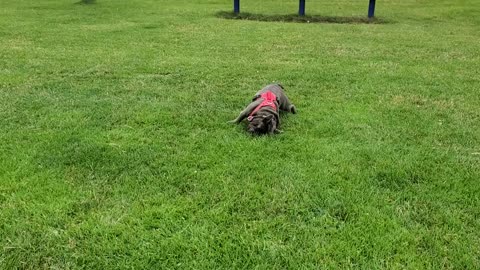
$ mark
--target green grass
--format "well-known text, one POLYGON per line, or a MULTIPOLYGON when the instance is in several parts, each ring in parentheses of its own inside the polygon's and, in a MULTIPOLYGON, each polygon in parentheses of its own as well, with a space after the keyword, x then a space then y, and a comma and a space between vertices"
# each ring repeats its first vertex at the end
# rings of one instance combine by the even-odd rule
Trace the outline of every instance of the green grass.
MULTIPOLYGON (((346 269, 480 269, 480 97, 480 1, 470 0, 378 1, 376 15, 390 24, 303 24, 219 19, 216 13, 231 10, 232 2, 225 0, 200 1, 100 0, 85 6, 76 0, 3 0, 0 9, 0 269, 286 269, 346 269), (244 127, 225 124, 236 116, 259 88, 272 81, 281 81, 300 113, 283 116, 283 135, 255 138, 246 134, 244 127)), ((367 16, 367 0, 347 1, 307 1, 307 13, 312 16, 355 17, 367 16)), ((242 11, 271 17, 295 13, 298 1, 242 0, 242 11)))

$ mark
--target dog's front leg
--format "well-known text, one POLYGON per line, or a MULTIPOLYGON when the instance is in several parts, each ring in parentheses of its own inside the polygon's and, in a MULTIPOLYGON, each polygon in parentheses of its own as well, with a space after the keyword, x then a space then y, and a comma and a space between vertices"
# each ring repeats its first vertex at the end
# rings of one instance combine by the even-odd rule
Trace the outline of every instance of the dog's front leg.
POLYGON ((238 124, 239 123, 249 115, 261 102, 260 100, 256 100, 248 105, 239 115, 235 120, 229 121, 229 123, 234 123, 238 124))

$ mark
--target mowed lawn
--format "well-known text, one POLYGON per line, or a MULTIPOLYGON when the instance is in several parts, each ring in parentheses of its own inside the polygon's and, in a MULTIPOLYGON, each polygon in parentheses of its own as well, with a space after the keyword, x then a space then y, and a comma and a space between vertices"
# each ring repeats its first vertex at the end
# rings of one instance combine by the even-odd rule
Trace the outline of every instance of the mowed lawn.
MULTIPOLYGON (((0 7, 0 269, 351 269, 480 269, 480 0, 378 0, 376 14, 386 24, 329 24, 266 22, 220 19, 214 14, 232 9, 232 0, 97 0, 96 4, 79 4, 72 0, 2 0, 0 7), (246 134, 244 125, 235 126, 226 123, 235 118, 257 90, 272 81, 281 82, 300 113, 282 116, 282 135, 255 138, 246 134)), ((366 16, 368 0, 316 1, 307 1, 307 14, 329 16, 366 16)), ((242 11, 266 15, 295 14, 298 1, 242 0, 242 11)))

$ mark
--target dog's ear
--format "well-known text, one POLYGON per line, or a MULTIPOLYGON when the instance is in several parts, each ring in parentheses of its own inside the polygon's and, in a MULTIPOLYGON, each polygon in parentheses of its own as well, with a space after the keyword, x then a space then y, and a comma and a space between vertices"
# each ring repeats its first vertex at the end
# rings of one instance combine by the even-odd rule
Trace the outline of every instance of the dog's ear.
POLYGON ((261 96, 257 94, 257 95, 254 96, 252 100, 252 102, 256 100, 261 96))
POLYGON ((274 134, 274 132, 276 128, 276 122, 274 118, 274 115, 270 114, 270 115, 264 117, 264 123, 266 127, 268 135, 269 134, 274 134))
POLYGON ((268 129, 268 133, 270 134, 274 134, 276 129, 277 129, 277 127, 276 122, 274 118, 273 118, 268 122, 267 123, 268 129))
POLYGON ((267 116, 264 116, 264 119, 263 119, 265 123, 267 123, 271 121, 272 121, 272 120, 274 116, 274 115, 271 114, 267 116))

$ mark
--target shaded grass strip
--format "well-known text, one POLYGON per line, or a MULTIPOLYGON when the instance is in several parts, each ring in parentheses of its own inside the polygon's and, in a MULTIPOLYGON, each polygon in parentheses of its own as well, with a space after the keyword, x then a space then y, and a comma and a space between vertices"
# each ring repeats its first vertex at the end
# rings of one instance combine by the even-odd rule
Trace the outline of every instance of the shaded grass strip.
POLYGON ((356 17, 328 16, 315 15, 311 15, 299 16, 295 14, 279 15, 254 14, 252 13, 237 13, 226 11, 221 11, 216 13, 217 17, 226 19, 249 20, 257 21, 274 22, 284 22, 307 23, 327 23, 350 24, 384 24, 389 22, 384 19, 378 18, 356 17))

